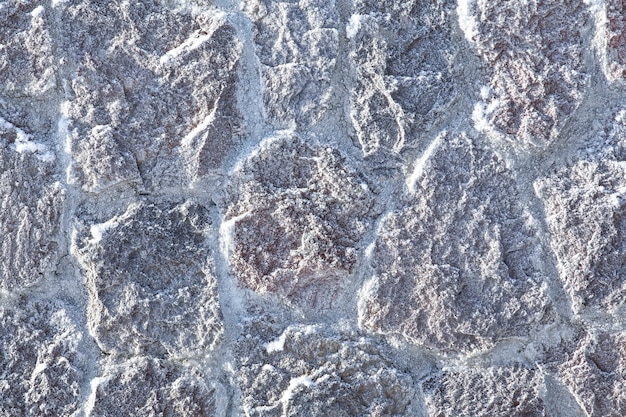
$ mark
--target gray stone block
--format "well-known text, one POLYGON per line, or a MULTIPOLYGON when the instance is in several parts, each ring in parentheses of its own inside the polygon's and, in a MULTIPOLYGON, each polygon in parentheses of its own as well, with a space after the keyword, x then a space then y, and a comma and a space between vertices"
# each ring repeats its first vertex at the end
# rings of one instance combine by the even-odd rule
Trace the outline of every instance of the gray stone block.
POLYGON ((9 306, 6 299, 0 310, 0 416, 66 416, 75 415, 80 409, 86 375, 87 363, 82 341, 85 336, 80 324, 74 320, 68 310, 62 303, 54 301, 18 301, 9 306))
POLYGON ((0 117, 0 208, 0 291, 21 291, 43 282, 46 276, 53 274, 59 257, 60 228, 66 194, 63 186, 58 180, 54 152, 45 144, 34 141, 27 133, 0 117))
POLYGON ((347 416, 398 416, 411 415, 411 402, 415 400, 416 394, 410 374, 396 368, 387 355, 372 342, 351 332, 334 333, 322 325, 291 325, 281 333, 270 325, 270 320, 264 317, 247 322, 242 337, 237 345, 238 365, 235 378, 242 392, 242 413, 246 416, 327 416, 332 417, 347 416))
POLYGON ((516 183, 504 161, 490 150, 463 134, 442 133, 428 149, 428 160, 416 162, 414 171, 407 181, 410 192, 402 206, 386 215, 379 228, 372 253, 373 274, 363 286, 360 303, 360 322, 365 329, 381 334, 399 334, 415 344, 450 352, 467 352, 487 349, 503 338, 528 335, 528 331, 550 317, 551 303, 547 295, 539 256, 541 251, 533 218, 520 201, 516 183))
POLYGON ((233 131, 241 123, 236 104, 235 83, 241 46, 236 37, 236 30, 223 12, 207 11, 196 15, 168 7, 166 2, 154 1, 139 3, 96 3, 73 1, 60 4, 62 44, 66 59, 74 64, 72 76, 67 85, 69 100, 63 105, 66 148, 73 160, 69 180, 90 192, 97 192, 120 184, 150 191, 168 187, 181 187, 219 171, 233 144, 233 131))
POLYGON ((74 250, 85 272, 86 284, 90 296, 88 316, 90 329, 101 349, 107 353, 134 355, 147 353, 156 356, 168 354, 175 357, 201 356, 214 349, 219 342, 223 331, 212 258, 206 241, 210 223, 207 209, 191 201, 180 204, 154 203, 147 202, 131 203, 125 212, 102 223, 89 224, 76 237, 74 250))
POLYGON ((432 377, 424 383, 426 401, 430 416, 445 417, 478 417, 499 416, 522 417, 546 417, 551 415, 548 411, 543 399, 546 391, 543 377, 540 372, 517 365, 482 369, 478 368, 472 368, 444 371, 440 374, 432 377))
POLYGON ((333 80, 339 53, 339 14, 334 0, 303 0, 299 1, 251 0, 243 3, 243 9, 251 21, 256 55, 259 63, 263 94, 262 100, 270 123, 278 127, 290 127, 294 124, 306 126, 313 124, 320 120, 333 104, 333 80))
POLYGON ((193 368, 187 369, 164 360, 140 356, 119 363, 106 365, 103 375, 96 378, 91 396, 87 404, 88 415, 96 417, 114 417, 130 415, 140 417, 156 416, 187 417, 211 417, 218 416, 215 395, 215 387, 207 383, 200 370, 193 368))
POLYGON ((355 85, 350 97, 352 122, 357 134, 362 151, 366 155, 378 153, 387 154, 401 151, 406 146, 415 146, 425 130, 432 129, 441 119, 452 102, 459 94, 454 78, 459 69, 452 66, 459 49, 452 41, 453 1, 419 2, 415 1, 401 2, 373 1, 361 0, 354 3, 355 11, 347 25, 351 61, 355 74, 355 85))
POLYGON ((599 137, 590 146, 574 155, 572 161, 536 183, 536 189, 545 206, 547 223, 551 234, 551 246, 557 258, 559 273, 565 288, 572 298, 574 310, 579 313, 588 308, 609 312, 622 307, 626 299, 626 261, 624 257, 626 226, 625 206, 626 194, 626 112, 622 111, 617 116, 609 133, 605 138, 599 137))
POLYGON ((581 335, 574 350, 568 352, 567 360, 561 363, 558 369, 558 375, 566 386, 570 389, 589 417, 616 417, 624 415, 626 411, 626 332, 617 332, 593 331, 581 335))
POLYGON ((472 0, 461 0, 457 9, 461 28, 483 61, 490 79, 482 92, 482 101, 477 104, 474 113, 476 127, 482 131, 504 135, 521 147, 546 146, 555 140, 565 123, 581 103, 589 73, 584 61, 585 40, 582 26, 591 18, 583 0, 552 1, 530 1, 522 4, 505 1, 479 2, 472 0))
POLYGON ((242 285, 260 293, 272 293, 295 305, 325 308, 331 306, 342 286, 349 278, 354 270, 360 240, 372 225, 374 214, 374 197, 364 177, 351 168, 337 149, 309 143, 294 135, 280 135, 265 140, 249 157, 242 161, 233 174, 230 186, 230 200, 226 213, 222 233, 227 249, 232 272, 242 285))

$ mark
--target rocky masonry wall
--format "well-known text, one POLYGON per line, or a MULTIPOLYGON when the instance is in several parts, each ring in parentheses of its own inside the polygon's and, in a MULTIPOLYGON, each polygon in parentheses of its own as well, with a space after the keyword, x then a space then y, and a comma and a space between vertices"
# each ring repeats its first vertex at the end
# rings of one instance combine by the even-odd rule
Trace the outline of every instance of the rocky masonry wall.
POLYGON ((5 0, 0 7, 0 416, 484 416, 623 417, 626 413, 626 5, 623 0, 431 0, 212 0, 95 1, 91 0, 5 0))

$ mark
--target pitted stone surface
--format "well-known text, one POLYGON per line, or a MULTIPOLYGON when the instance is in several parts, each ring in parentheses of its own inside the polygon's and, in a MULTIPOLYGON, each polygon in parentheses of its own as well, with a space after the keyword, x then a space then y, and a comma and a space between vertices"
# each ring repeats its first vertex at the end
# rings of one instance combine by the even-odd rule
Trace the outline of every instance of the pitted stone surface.
POLYGON ((424 387, 428 409, 431 416, 477 417, 500 416, 523 417, 546 417, 550 415, 542 398, 545 393, 545 386, 543 378, 539 372, 517 365, 496 368, 452 370, 443 372, 426 381, 424 387))
POLYGON ((607 44, 608 66, 608 74, 610 79, 626 80, 626 1, 622 0, 607 0, 605 8, 606 14, 606 29, 607 33, 606 40, 607 44))
POLYGON ((460 25, 490 74, 490 80, 482 92, 482 101, 477 104, 474 115, 476 128, 488 132, 492 130, 505 135, 518 144, 544 146, 555 140, 564 124, 581 103, 587 76, 583 55, 584 43, 582 27, 589 18, 584 0, 550 1, 530 1, 522 3, 514 3, 506 1, 490 1, 460 0, 458 10, 460 25))
POLYGON ((67 149, 73 160, 69 181, 77 183, 86 191, 98 192, 121 183, 131 187, 150 190, 170 186, 182 186, 218 170, 233 144, 233 127, 240 122, 235 105, 235 84, 241 45, 235 37, 235 29, 222 12, 205 12, 197 15, 168 9, 166 2, 152 1, 141 3, 99 3, 92 6, 87 2, 71 1, 60 4, 62 22, 63 46, 68 60, 75 63, 75 74, 68 84, 70 99, 61 107, 65 117, 60 125, 67 149))
POLYGON ((89 291, 89 325, 100 348, 107 353, 164 355, 181 356, 200 355, 215 348, 221 337, 223 329, 211 256, 205 242, 210 226, 207 209, 196 203, 190 201, 180 204, 159 204, 144 202, 131 204, 125 212, 102 223, 92 224, 76 237, 75 253, 85 270, 86 284, 89 291))
POLYGON ((459 48, 452 43, 452 26, 454 3, 450 1, 419 2, 415 1, 401 2, 360 0, 355 2, 354 11, 346 28, 350 46, 350 58, 356 74, 355 86, 351 94, 351 119, 357 134, 364 155, 399 152, 407 145, 415 145, 423 131, 433 127, 443 116, 447 108, 458 94, 454 80, 459 70, 452 67, 459 48))
POLYGON ((611 333, 602 331, 596 331, 582 335, 575 350, 569 352, 569 358, 559 366, 558 374, 561 379, 577 398, 587 414, 592 417, 616 417, 624 415, 626 411, 626 332, 611 333))
POLYGON ((622 111, 616 117, 611 130, 606 138, 595 138, 593 145, 578 154, 571 163, 537 182, 536 188, 545 205, 548 225, 551 233, 551 246, 557 258, 560 276, 573 300, 575 310, 580 312, 588 308, 609 311, 623 306, 626 298, 626 112, 622 111))
POLYGON ((334 0, 251 0, 243 3, 245 11, 251 21, 256 54, 260 64, 263 93, 263 103, 270 122, 278 127, 289 127, 293 124, 304 125, 313 124, 320 120, 333 104, 331 100, 333 91, 332 82, 339 51, 339 14, 334 0))
POLYGON ((236 377, 242 393, 242 413, 246 416, 320 416, 337 417, 346 415, 357 416, 402 416, 411 414, 410 405, 416 395, 411 376, 395 367, 383 351, 370 341, 349 332, 331 333, 323 326, 291 325, 281 333, 270 324, 271 320, 251 320, 244 328, 244 335, 237 347, 240 359, 236 377))
POLYGON ((625 415, 626 247, 626 163, 625 0, 404 0, 158 0, 124 1, 60 0, 0 0, 0 417, 45 416, 489 416, 614 417, 625 415))
POLYGON ((307 306, 329 307, 343 283, 348 280, 355 267, 359 242, 372 224, 374 197, 365 179, 349 167, 345 159, 336 149, 309 144, 297 136, 284 135, 268 139, 238 167, 232 177, 231 188, 231 203, 226 212, 223 232, 229 243, 229 260, 234 274, 242 285, 261 293, 273 293, 290 302, 307 306))
POLYGON ((35 100, 53 92, 56 87, 56 74, 58 58, 54 54, 54 42, 49 33, 50 20, 45 8, 37 1, 26 0, 26 1, 11 0, 3 2, 3 6, 0 10, 0 19, 3 23, 0 29, 0 76, 4 81, 0 87, 0 98, 17 98, 28 97, 35 100))
POLYGON ((81 389, 86 376, 85 356, 80 351, 80 345, 84 335, 79 326, 61 303, 44 301, 23 301, 11 306, 0 306, 0 386, 0 416, 72 416, 81 408, 81 396, 85 394, 81 389))
POLYGON ((65 197, 65 192, 56 175, 54 156, 45 144, 34 142, 30 135, 0 117, 0 215, 0 291, 19 291, 40 283, 51 273, 59 256, 58 249, 60 234, 59 230, 65 197))
POLYGON ((464 352, 487 349, 503 338, 526 335, 530 329, 549 317, 550 306, 540 266, 536 261, 540 250, 532 217, 518 200, 515 182, 504 161, 487 148, 463 134, 443 133, 431 145, 428 161, 418 161, 408 183, 411 192, 401 208, 386 215, 380 226, 372 255, 373 275, 365 284, 360 300, 360 320, 365 329, 379 333, 399 333, 413 343, 452 352, 464 352))
POLYGON ((157 416, 186 417, 209 417, 216 416, 217 411, 214 387, 207 383, 201 371, 193 368, 183 369, 179 366, 163 360, 140 356, 121 363, 106 365, 104 374, 96 379, 97 383, 88 404, 89 415, 96 417, 112 417, 122 415, 131 415, 140 417, 157 416))

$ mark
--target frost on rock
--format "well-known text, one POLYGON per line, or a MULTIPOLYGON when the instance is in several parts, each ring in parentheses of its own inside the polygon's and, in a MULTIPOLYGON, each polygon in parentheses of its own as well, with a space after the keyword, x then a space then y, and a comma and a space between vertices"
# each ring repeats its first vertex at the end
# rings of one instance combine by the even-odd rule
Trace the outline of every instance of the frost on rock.
POLYGON ((206 383, 203 375, 198 369, 192 368, 188 369, 164 360, 140 356, 115 364, 105 366, 104 375, 92 381, 92 393, 87 405, 92 417, 115 417, 123 415, 142 417, 160 416, 183 417, 212 417, 217 415, 216 408, 215 388, 206 383))
POLYGON ((279 336, 269 320, 249 320, 244 329, 244 335, 238 343, 236 349, 239 359, 236 376, 242 395, 242 414, 248 417, 271 417, 303 416, 326 417, 361 416, 410 416, 410 405, 415 396, 411 375, 396 368, 384 352, 368 340, 351 333, 332 334, 324 325, 311 326, 297 325, 290 326, 279 336), (272 335, 283 341, 279 347, 269 350, 272 335))
POLYGON ((546 406, 542 397, 546 391, 542 373, 518 365, 499 367, 499 368, 447 370, 431 378, 424 383, 424 388, 429 415, 443 417, 486 417, 499 416, 522 417, 546 417, 552 414, 547 411, 546 406))
POLYGON ((406 145, 415 144, 416 138, 442 120, 449 105, 459 93, 456 89, 453 61, 458 50, 452 41, 454 1, 443 0, 426 2, 416 1, 381 1, 359 0, 355 2, 355 12, 348 25, 347 32, 350 44, 350 59, 356 73, 356 84, 350 97, 351 105, 351 118, 364 154, 399 152, 406 145))
POLYGON ((54 46, 53 41, 50 36, 48 18, 45 10, 42 6, 38 6, 39 1, 25 0, 10 0, 3 2, 0 8, 0 70, 0 103, 2 98, 17 99, 18 102, 27 97, 33 100, 39 100, 56 87, 56 79, 57 63, 53 54, 54 46))
POLYGON ((94 224, 78 232, 74 250, 85 271, 89 294, 89 324, 98 344, 103 351, 111 353, 188 356, 212 350, 221 339, 222 323, 210 251, 206 247, 206 233, 210 225, 207 210, 193 201, 178 205, 163 203, 156 204, 145 202, 130 205, 125 213, 103 223, 94 224))
POLYGON ((353 271, 359 242, 372 223, 374 199, 371 192, 361 176, 347 166, 344 159, 337 150, 309 144, 294 136, 286 135, 264 141, 258 151, 242 162, 233 175, 230 187, 230 204, 225 214, 225 222, 222 228, 232 271, 242 285, 261 293, 273 293, 290 302, 310 307, 329 307, 343 284, 353 271))
POLYGON ((69 416, 78 411, 83 393, 80 392, 85 372, 82 354, 79 353, 82 334, 63 306, 53 302, 22 302, 12 307, 0 306, 0 416, 69 416))
POLYGON ((428 160, 417 166, 409 188, 415 190, 400 209, 389 214, 380 226, 372 255, 374 274, 363 290, 359 307, 361 324, 369 331, 386 334, 400 334, 413 343, 452 352, 465 352, 489 348, 502 338, 527 335, 533 326, 549 318, 551 309, 538 259, 539 250, 532 218, 520 202, 516 184, 503 160, 463 134, 456 135, 443 132, 437 140, 441 142, 428 160))
POLYGON ((539 180, 536 184, 538 195, 543 199, 551 238, 551 245, 557 259, 559 272, 566 289, 573 298, 575 311, 580 312, 587 308, 609 311, 624 305, 626 301, 626 197, 626 112, 621 112, 604 144, 600 137, 595 142, 596 149, 590 147, 571 163, 557 170, 550 176, 539 180))
POLYGON ((489 132, 494 131, 505 135, 522 146, 528 145, 545 146, 556 138, 565 122, 581 102, 586 76, 583 59, 584 44, 582 35, 583 25, 587 18, 587 9, 583 0, 561 0, 514 2, 504 0, 490 1, 460 0, 458 10, 461 25, 490 74, 490 82, 483 92, 483 101, 477 104, 474 116, 477 129, 489 132))
POLYGON ((557 375, 578 399, 578 401, 590 417, 620 417, 626 415, 626 333, 609 333, 602 331, 586 333, 578 341, 576 349, 570 353, 569 358, 559 366, 557 375))
POLYGON ((0 118, 0 204, 0 290, 20 290, 40 283, 46 275, 52 271, 58 258, 59 229, 64 200, 64 192, 55 175, 55 165, 48 160, 42 160, 37 153, 25 152, 18 152, 15 147, 16 143, 26 143, 22 137, 26 134, 0 118))
POLYGON ((339 50, 339 36, 338 31, 339 17, 334 0, 251 0, 245 2, 244 10, 251 20, 256 54, 260 65, 263 93, 263 103, 270 122, 278 127, 286 128, 295 123, 307 125, 317 122, 331 106, 333 73, 337 62, 339 50))
POLYGON ((607 36, 606 40, 607 44, 608 66, 608 76, 612 79, 620 79, 626 81, 626 0, 606 0, 606 24, 607 36))
POLYGON ((69 83, 70 99, 63 107, 65 119, 60 127, 66 137, 66 149, 74 161, 69 180, 78 183, 86 191, 95 192, 120 184, 152 190, 164 186, 180 186, 210 174, 219 169, 233 144, 233 133, 240 120, 236 109, 235 84, 241 47, 225 14, 209 11, 194 15, 181 11, 169 10, 165 2, 158 1, 110 3, 96 3, 71 0, 60 5, 63 24, 61 28, 64 52, 77 67, 69 83))

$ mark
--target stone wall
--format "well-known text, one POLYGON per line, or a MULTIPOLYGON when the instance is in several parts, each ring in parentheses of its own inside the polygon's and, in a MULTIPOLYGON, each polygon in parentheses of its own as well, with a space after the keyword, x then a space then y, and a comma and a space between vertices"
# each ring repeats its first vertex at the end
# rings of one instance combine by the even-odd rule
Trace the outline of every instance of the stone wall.
POLYGON ((626 413, 626 2, 622 0, 407 0, 159 0, 131 1, 61 0, 5 0, 0 5, 0 416, 417 416, 482 416, 623 417, 626 413))

